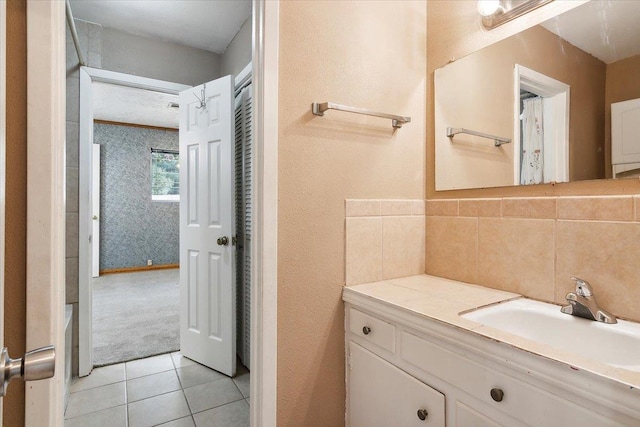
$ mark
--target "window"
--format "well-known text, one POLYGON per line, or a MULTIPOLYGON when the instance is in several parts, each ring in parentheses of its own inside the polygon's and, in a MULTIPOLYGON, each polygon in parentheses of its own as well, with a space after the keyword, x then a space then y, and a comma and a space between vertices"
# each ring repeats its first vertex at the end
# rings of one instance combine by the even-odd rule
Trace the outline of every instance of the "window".
POLYGON ((153 201, 179 201, 179 155, 178 151, 155 149, 151 148, 151 189, 153 201))

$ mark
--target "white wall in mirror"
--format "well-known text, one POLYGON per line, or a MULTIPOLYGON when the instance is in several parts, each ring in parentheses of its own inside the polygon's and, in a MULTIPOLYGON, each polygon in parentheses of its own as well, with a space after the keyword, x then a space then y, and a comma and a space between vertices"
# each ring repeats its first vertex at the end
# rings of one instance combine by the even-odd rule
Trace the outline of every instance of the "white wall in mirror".
MULTIPOLYGON (((525 91, 519 92, 514 71, 517 65, 537 72, 570 88, 569 111, 567 115, 567 139, 557 141, 568 145, 568 152, 564 159, 548 152, 539 154, 548 162, 555 162, 555 173, 535 182, 559 182, 611 178, 611 103, 640 97, 640 0, 616 1, 594 0, 546 22, 489 46, 435 71, 435 124, 436 190, 500 187, 520 184, 520 164, 526 161, 521 149, 520 115, 523 111, 519 95, 532 96, 525 91), (514 143, 495 147, 492 140, 461 134, 449 139, 446 135, 446 127, 462 127, 485 133, 513 139, 514 143), (556 173, 559 167, 568 169, 568 177, 556 173)), ((558 110, 545 114, 547 127, 558 126, 558 110)), ((535 94, 548 98, 542 92, 535 94)), ((554 151, 563 152, 558 146, 554 151)), ((539 127, 544 130, 544 121, 539 127)))

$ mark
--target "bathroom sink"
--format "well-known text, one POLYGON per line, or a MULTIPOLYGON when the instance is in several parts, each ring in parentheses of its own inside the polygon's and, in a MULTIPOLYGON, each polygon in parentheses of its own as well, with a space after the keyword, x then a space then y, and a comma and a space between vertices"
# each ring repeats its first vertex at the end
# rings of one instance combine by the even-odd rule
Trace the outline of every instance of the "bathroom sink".
POLYGON ((481 308, 462 314, 461 317, 503 331, 554 347, 561 350, 578 354, 584 357, 615 367, 640 372, 640 323, 619 320, 617 324, 606 324, 561 313, 560 306, 523 298, 512 300, 481 308))

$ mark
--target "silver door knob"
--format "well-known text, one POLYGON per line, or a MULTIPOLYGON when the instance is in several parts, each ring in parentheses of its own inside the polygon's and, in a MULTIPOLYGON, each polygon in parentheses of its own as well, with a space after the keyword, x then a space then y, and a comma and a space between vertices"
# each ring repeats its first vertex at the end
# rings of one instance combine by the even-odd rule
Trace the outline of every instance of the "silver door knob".
POLYGON ((227 246, 229 242, 229 240, 227 236, 224 236, 217 239, 217 244, 221 246, 227 246))
POLYGON ((0 374, 2 377, 2 383, 0 386, 0 397, 5 395, 9 382, 15 378, 22 378, 26 381, 30 381, 50 378, 54 376, 55 372, 55 346, 48 346, 27 352, 23 358, 13 359, 9 357, 7 348, 3 348, 0 357, 0 374))

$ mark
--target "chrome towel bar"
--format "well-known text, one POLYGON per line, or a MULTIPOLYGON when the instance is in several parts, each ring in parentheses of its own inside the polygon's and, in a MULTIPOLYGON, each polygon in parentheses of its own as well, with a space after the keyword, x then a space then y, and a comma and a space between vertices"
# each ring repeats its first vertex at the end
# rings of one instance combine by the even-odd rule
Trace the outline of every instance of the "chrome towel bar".
POLYGON ((477 136, 494 140, 494 144, 497 148, 503 144, 511 143, 513 141, 509 138, 504 138, 493 135, 475 131, 463 128, 455 128, 447 127, 446 130, 448 138, 452 138, 455 135, 461 133, 477 136))
POLYGON ((412 118, 408 117, 371 111, 366 109, 346 106, 330 102, 319 103, 315 102, 312 105, 312 114, 319 116, 323 116, 325 111, 330 109, 335 110, 359 114, 390 119, 392 120, 392 126, 395 128, 401 128, 403 124, 410 123, 412 118))

